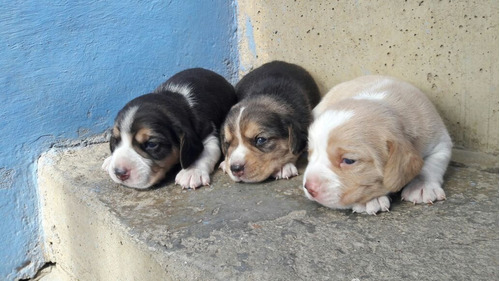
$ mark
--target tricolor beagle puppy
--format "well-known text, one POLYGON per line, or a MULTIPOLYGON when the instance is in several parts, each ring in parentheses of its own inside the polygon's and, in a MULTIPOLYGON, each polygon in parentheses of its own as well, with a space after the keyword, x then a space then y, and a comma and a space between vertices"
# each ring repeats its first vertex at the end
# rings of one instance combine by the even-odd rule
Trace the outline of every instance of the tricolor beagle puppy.
POLYGON ((431 203, 436 200, 445 200, 445 193, 442 188, 443 177, 451 156, 452 141, 442 120, 431 102, 419 89, 407 83, 389 77, 377 76, 365 76, 338 85, 329 91, 313 112, 315 119, 309 130, 309 162, 304 175, 303 186, 306 197, 330 208, 351 209, 355 212, 365 212, 372 215, 380 211, 388 211, 390 206, 389 193, 400 191, 404 187, 401 199, 415 203, 431 203))
POLYGON ((272 176, 277 179, 294 177, 298 174, 295 164, 298 157, 307 145, 307 129, 312 119, 311 109, 319 102, 320 97, 318 88, 315 82, 308 72, 299 66, 279 61, 275 61, 263 65, 244 76, 236 86, 236 93, 239 102, 231 109, 221 130, 222 149, 226 159, 219 165, 235 182, 260 182, 272 176))
POLYGON ((220 126, 229 110, 236 102, 236 97, 233 86, 221 76, 211 71, 200 68, 195 68, 182 71, 176 74, 161 85, 152 93, 137 97, 125 105, 116 117, 110 140, 110 147, 112 155, 105 160, 102 166, 114 181, 129 187, 140 189, 148 188, 160 182, 174 165, 180 163, 182 170, 176 175, 175 182, 185 188, 196 188, 210 183, 210 175, 221 156, 220 145, 218 137, 220 126))

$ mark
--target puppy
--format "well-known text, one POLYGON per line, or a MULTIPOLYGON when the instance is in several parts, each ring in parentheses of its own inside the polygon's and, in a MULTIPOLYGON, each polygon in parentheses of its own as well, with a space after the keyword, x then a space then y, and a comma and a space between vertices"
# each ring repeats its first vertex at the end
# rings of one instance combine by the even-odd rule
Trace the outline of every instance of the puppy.
POLYGON ((182 71, 176 74, 161 85, 152 93, 137 97, 128 103, 121 109, 116 118, 110 139, 110 149, 113 154, 104 161, 102 168, 108 172, 113 181, 132 188, 143 189, 151 187, 161 181, 172 167, 179 163, 182 169, 176 176, 175 182, 185 188, 194 188, 211 183, 209 175, 213 170, 221 155, 218 131, 228 111, 236 102, 236 97, 233 86, 221 76, 211 71, 200 68, 195 68, 182 71))
POLYGON ((236 86, 236 93, 239 102, 231 108, 221 131, 222 149, 226 159, 219 165, 235 182, 259 182, 265 180, 271 176, 277 179, 288 178, 298 175, 295 165, 297 158, 307 145, 307 129, 312 119, 311 109, 318 103, 320 98, 318 88, 315 82, 308 72, 299 66, 279 61, 275 61, 263 65, 244 76, 236 86))
POLYGON ((365 212, 372 215, 380 211, 389 211, 390 203, 387 194, 400 191, 404 187, 401 199, 415 203, 431 203, 436 200, 445 200, 445 193, 441 186, 444 174, 451 156, 452 142, 444 124, 433 105, 420 90, 409 84, 390 77, 376 76, 365 76, 338 85, 329 91, 313 112, 315 119, 309 130, 309 162, 304 175, 303 188, 307 197, 327 207, 343 209, 352 208, 354 212, 365 212))

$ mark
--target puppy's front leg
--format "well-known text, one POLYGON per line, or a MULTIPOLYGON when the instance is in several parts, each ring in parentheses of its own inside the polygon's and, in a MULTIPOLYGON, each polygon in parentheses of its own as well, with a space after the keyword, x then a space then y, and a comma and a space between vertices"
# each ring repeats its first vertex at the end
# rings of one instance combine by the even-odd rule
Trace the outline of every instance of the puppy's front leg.
POLYGON ((443 142, 435 147, 433 153, 424 159, 424 165, 419 175, 410 182, 403 190, 401 196, 403 200, 413 202, 414 204, 421 203, 431 203, 437 200, 445 200, 446 196, 444 191, 441 186, 443 182, 443 177, 449 161, 451 157, 451 141, 447 142, 443 142))
POLYGON ((290 178, 298 175, 298 171, 296 167, 293 163, 287 163, 277 172, 273 174, 273 177, 276 179, 288 179, 290 178))
POLYGON ((203 151, 198 159, 191 165, 187 168, 182 170, 176 175, 175 182, 180 185, 184 188, 190 188, 195 189, 203 185, 210 185, 210 175, 213 171, 215 166, 221 155, 218 138, 213 135, 209 135, 203 142, 204 147, 203 151))
POLYGON ((106 158, 103 162, 102 167, 101 165, 102 170, 107 171, 109 171, 110 163, 111 165, 112 156, 110 156, 106 158))
POLYGON ((381 212, 385 211, 389 212, 390 202, 390 200, 388 196, 380 196, 382 197, 375 198, 369 201, 365 204, 355 204, 352 209, 353 209, 353 212, 360 213, 365 213, 365 212, 370 215, 376 215, 380 210, 381 212))

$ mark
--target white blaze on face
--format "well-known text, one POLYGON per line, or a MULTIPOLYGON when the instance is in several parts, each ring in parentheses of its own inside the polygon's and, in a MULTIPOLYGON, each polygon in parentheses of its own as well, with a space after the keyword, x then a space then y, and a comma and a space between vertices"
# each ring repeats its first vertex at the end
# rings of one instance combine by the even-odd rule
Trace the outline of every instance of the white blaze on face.
POLYGON ((234 137, 235 135, 238 141, 238 145, 234 151, 233 151, 229 157, 229 160, 227 164, 227 168, 229 176, 235 181, 240 181, 240 179, 236 177, 231 173, 230 169, 231 165, 244 165, 245 163, 246 154, 248 153, 248 149, 243 143, 243 137, 241 134, 240 123, 242 114, 246 107, 242 107, 237 118, 235 132, 234 137))
POLYGON ((313 187, 316 193, 314 197, 304 188, 305 195, 311 200, 314 200, 330 208, 344 208, 339 204, 342 187, 338 175, 334 173, 327 153, 329 136, 332 130, 348 121, 354 114, 352 111, 347 111, 327 110, 318 117, 312 124, 309 129, 309 145, 312 152, 309 156, 309 161, 304 174, 303 186, 307 185, 313 187))
POLYGON ((130 187, 142 189, 150 186, 151 170, 150 168, 153 161, 144 158, 136 152, 133 146, 133 136, 131 132, 131 127, 136 113, 139 107, 132 107, 125 113, 120 126, 120 134, 121 140, 113 152, 108 167, 108 172, 111 178, 116 182, 130 187), (129 171, 129 178, 123 181, 118 178, 115 173, 116 169, 129 171))

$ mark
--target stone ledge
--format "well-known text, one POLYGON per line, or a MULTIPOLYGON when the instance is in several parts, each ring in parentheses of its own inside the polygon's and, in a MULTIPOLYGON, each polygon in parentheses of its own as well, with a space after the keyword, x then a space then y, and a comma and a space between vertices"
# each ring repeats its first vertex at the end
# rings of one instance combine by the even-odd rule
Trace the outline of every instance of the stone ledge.
MULTIPOLYGON (((233 182, 218 170, 213 176, 212 185, 195 191, 186 191, 170 183, 155 190, 139 191, 125 188, 112 182, 100 168, 102 161, 109 154, 107 144, 97 144, 79 148, 54 149, 43 155, 38 164, 47 260, 55 262, 57 267, 79 280, 330 280, 469 280, 498 280, 498 174, 479 170, 473 167, 449 166, 444 187, 448 200, 430 205, 415 205, 399 201, 400 196, 396 195, 390 212, 372 216, 328 209, 306 199, 300 189, 302 177, 259 184, 241 184, 233 182)), ((304 163, 298 169, 303 173, 304 163)))
POLYGON ((451 163, 449 163, 453 166, 464 167, 471 167, 480 170, 493 173, 499 173, 499 159, 498 155, 493 155, 484 153, 461 149, 453 149, 451 163))

